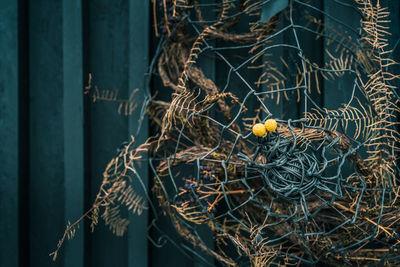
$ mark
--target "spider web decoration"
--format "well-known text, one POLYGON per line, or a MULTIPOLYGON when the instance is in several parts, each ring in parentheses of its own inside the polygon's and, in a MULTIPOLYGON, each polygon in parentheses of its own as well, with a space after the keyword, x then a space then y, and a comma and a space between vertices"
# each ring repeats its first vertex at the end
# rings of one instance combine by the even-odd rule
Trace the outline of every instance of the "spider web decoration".
MULTIPOLYGON (((135 212, 150 208, 154 217, 150 229, 160 233, 161 239, 149 238, 157 247, 170 241, 187 254, 207 263, 199 251, 211 256, 223 265, 234 266, 296 265, 322 262, 330 264, 399 264, 399 170, 397 165, 399 146, 398 122, 399 102, 396 84, 399 77, 390 70, 396 64, 388 47, 388 12, 378 1, 358 0, 350 3, 334 0, 338 7, 351 10, 360 17, 357 27, 345 24, 319 8, 315 1, 295 0, 234 1, 228 0, 206 3, 197 0, 153 1, 155 13, 156 34, 161 36, 149 73, 161 81, 164 87, 159 90, 171 90, 171 100, 157 100, 148 93, 145 108, 159 133, 138 147, 133 141, 123 147, 105 171, 105 181, 92 209, 83 217, 90 217, 95 225, 101 215, 113 231, 121 235, 127 223, 113 210, 125 205, 135 212), (334 82, 342 79, 351 81, 350 97, 336 107, 323 106, 320 96, 324 82, 334 82), (154 184, 150 193, 143 185, 146 195, 141 199, 127 183, 127 176, 142 181, 136 169, 144 154, 149 156, 148 162, 154 174, 154 184), (325 40, 324 64, 317 61, 305 48, 304 36, 325 40), (187 242, 181 243, 163 232, 157 221, 166 214, 176 230, 187 242), (271 118, 277 120, 278 128, 258 137, 253 134, 252 127, 271 118), (301 113, 278 114, 277 109, 284 103, 301 106, 301 113), (214 59, 222 65, 216 76, 206 75, 208 58, 214 59), (200 225, 208 226, 215 240, 213 247, 207 244, 199 230, 200 225), (148 208, 142 203, 147 197, 148 208)), ((68 225, 66 233, 74 231, 76 224, 68 225)), ((65 239, 65 234, 54 255, 65 239)), ((91 94, 89 86, 84 93, 91 94)))

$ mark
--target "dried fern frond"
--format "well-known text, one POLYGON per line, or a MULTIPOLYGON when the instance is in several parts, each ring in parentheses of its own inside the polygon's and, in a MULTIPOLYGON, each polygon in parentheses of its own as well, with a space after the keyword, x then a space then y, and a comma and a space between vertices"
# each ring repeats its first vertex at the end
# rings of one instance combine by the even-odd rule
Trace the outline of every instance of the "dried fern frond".
POLYGON ((87 218, 91 220, 91 226, 92 232, 98 223, 100 216, 112 232, 121 237, 126 231, 129 220, 120 216, 120 207, 125 206, 130 211, 138 215, 142 214, 143 210, 147 209, 146 201, 139 195, 135 191, 133 187, 129 184, 136 171, 134 164, 141 159, 148 150, 151 144, 147 142, 133 149, 134 141, 134 137, 118 155, 109 162, 103 174, 103 180, 95 200, 91 208, 86 213, 73 223, 68 222, 63 236, 58 243, 55 251, 50 254, 55 260, 65 240, 73 238, 77 227, 79 227, 80 222, 87 218))
POLYGON ((230 7, 227 0, 224 0, 222 4, 222 10, 220 14, 220 18, 212 25, 206 27, 196 39, 192 45, 190 50, 189 55, 184 64, 183 70, 179 78, 177 87, 178 91, 174 93, 170 108, 167 111, 163 119, 163 126, 161 136, 163 136, 165 132, 171 128, 176 117, 178 117, 187 114, 187 110, 195 110, 194 106, 194 102, 197 98, 199 94, 187 87, 187 82, 189 79, 189 71, 191 66, 195 64, 199 55, 202 51, 203 42, 212 31, 214 31, 217 26, 223 23, 222 22, 227 15, 227 11, 230 7))
POLYGON ((274 266, 278 264, 277 258, 279 255, 279 250, 282 249, 282 245, 268 245, 268 238, 262 236, 261 234, 264 227, 252 222, 248 214, 246 212, 245 217, 247 218, 246 222, 250 225, 249 229, 242 229, 239 227, 236 229, 234 234, 230 234, 226 233, 219 235, 220 238, 225 238, 232 241, 235 245, 238 251, 238 255, 245 255, 249 260, 252 267, 274 266), (247 234, 243 234, 240 230, 244 231, 247 234))
POLYGON ((366 145, 368 149, 369 156, 367 160, 370 168, 374 170, 376 183, 385 186, 389 184, 397 185, 396 172, 394 167, 398 158, 397 154, 400 150, 399 142, 400 140, 400 135, 397 129, 397 116, 400 112, 399 103, 399 97, 396 93, 395 86, 391 84, 394 80, 398 80, 400 76, 387 71, 387 67, 399 64, 389 57, 388 42, 387 36, 390 35, 387 24, 389 13, 386 8, 382 7, 378 0, 375 5, 371 0, 364 1, 356 0, 359 5, 360 10, 364 16, 362 20, 363 30, 362 40, 368 45, 371 51, 371 60, 377 68, 368 73, 366 79, 359 73, 358 78, 368 100, 376 115, 374 123, 369 127, 377 133, 366 145))
POLYGON ((68 221, 63 235, 61 239, 58 241, 57 246, 55 251, 50 253, 49 256, 51 256, 53 260, 54 261, 55 261, 61 248, 63 244, 66 239, 68 240, 73 239, 76 233, 76 229, 79 228, 79 223, 76 222, 72 224, 70 223, 72 222, 68 221))
POLYGON ((111 206, 106 206, 101 216, 104 221, 105 225, 109 227, 109 228, 112 232, 114 234, 117 236, 124 236, 122 235, 126 232, 129 222, 129 220, 120 216, 120 210, 119 206, 109 207, 111 206))
POLYGON ((341 127, 347 136, 352 136, 352 138, 357 139, 361 136, 363 140, 367 140, 373 132, 374 116, 361 105, 361 109, 351 106, 345 106, 336 110, 330 110, 323 108, 324 113, 314 108, 312 112, 308 112, 306 117, 307 125, 311 127, 316 127, 328 130, 329 131, 338 131, 338 127, 341 127), (353 126, 355 129, 353 134, 350 134, 349 126, 353 126))
POLYGON ((128 210, 130 210, 134 213, 141 215, 143 211, 147 209, 147 206, 145 205, 145 201, 142 196, 141 196, 136 193, 131 185, 127 185, 126 180, 121 190, 120 188, 119 196, 117 200, 120 204, 126 206, 128 210))
POLYGON ((93 85, 93 79, 92 75, 89 75, 89 79, 87 87, 85 86, 84 94, 89 96, 93 102, 100 101, 110 102, 118 104, 118 114, 131 115, 136 108, 138 104, 134 99, 136 94, 139 90, 138 88, 134 89, 129 96, 129 98, 125 99, 119 98, 119 89, 102 89, 104 90, 99 89, 97 85, 93 85))

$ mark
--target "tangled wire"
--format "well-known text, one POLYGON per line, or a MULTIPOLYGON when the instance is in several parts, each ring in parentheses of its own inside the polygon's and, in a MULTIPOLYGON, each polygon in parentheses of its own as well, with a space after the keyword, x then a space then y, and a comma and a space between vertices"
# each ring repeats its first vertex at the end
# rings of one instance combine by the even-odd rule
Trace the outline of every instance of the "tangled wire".
MULTIPOLYGON (((86 214, 96 226, 100 215, 115 233, 123 233, 128 225, 116 210, 125 205, 135 212, 150 208, 154 217, 150 226, 149 240, 159 248, 169 242, 177 246, 183 254, 212 266, 215 261, 227 266, 254 266, 316 264, 320 262, 333 265, 399 264, 399 170, 398 165, 399 139, 397 115, 400 110, 396 84, 399 76, 392 72, 396 64, 388 47, 387 9, 371 0, 355 0, 350 4, 333 1, 337 9, 361 18, 355 25, 346 24, 320 8, 317 1, 290 0, 220 1, 213 3, 201 3, 196 0, 154 2, 156 35, 163 34, 150 67, 148 83, 153 77, 154 86, 160 91, 171 90, 160 98, 154 98, 148 91, 143 109, 157 128, 156 136, 139 145, 133 141, 126 145, 106 168, 103 184, 92 209, 86 214), (325 105, 321 98, 322 91, 337 94, 343 80, 352 86, 341 92, 345 98, 339 106, 325 105), (154 185, 149 192, 137 171, 140 160, 148 160, 154 175, 154 185), (182 243, 173 235, 167 234, 157 222, 164 215, 169 217, 177 233, 187 241, 182 243), (315 51, 306 48, 304 43, 325 40, 324 63, 315 58, 315 51), (198 225, 206 225, 215 242, 207 242, 203 232, 199 231, 198 225), (142 188, 131 188, 126 177, 139 180, 142 188), (263 128, 273 117, 277 121, 263 128), (217 74, 209 72, 217 64, 217 74), (301 112, 292 111, 292 106, 299 107, 301 112), (142 197, 138 196, 137 191, 142 191, 142 197)), ((67 226, 67 234, 74 230, 75 224, 67 226)), ((85 92, 90 95, 90 87, 85 92)))
MULTIPOLYGON (((321 177, 329 162, 324 156, 325 163, 321 164, 313 152, 305 153, 296 146, 296 138, 293 133, 293 141, 285 138, 281 138, 279 135, 271 136, 261 143, 261 147, 256 151, 255 158, 260 153, 265 157, 267 164, 258 164, 252 160, 252 164, 256 168, 258 168, 260 173, 264 178, 267 184, 273 191, 286 198, 291 199, 303 199, 317 189, 330 193, 336 196, 340 196, 338 192, 334 192, 329 189, 329 185, 324 185, 324 181, 327 184, 332 184, 341 189, 341 179, 339 179, 341 170, 338 166, 338 174, 332 177, 321 177)), ((323 146, 322 151, 323 155, 327 150, 323 146)), ((344 159, 343 155, 339 155, 344 159)))

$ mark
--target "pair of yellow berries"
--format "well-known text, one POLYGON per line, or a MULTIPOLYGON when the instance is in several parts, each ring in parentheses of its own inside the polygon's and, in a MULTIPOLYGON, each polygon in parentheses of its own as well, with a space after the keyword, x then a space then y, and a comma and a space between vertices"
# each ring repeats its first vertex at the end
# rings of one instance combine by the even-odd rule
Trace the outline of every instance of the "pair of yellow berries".
POLYGON ((268 133, 266 132, 271 132, 275 131, 277 127, 277 123, 276 120, 272 119, 267 119, 264 124, 260 123, 255 124, 252 129, 254 135, 261 137, 263 137, 268 133))

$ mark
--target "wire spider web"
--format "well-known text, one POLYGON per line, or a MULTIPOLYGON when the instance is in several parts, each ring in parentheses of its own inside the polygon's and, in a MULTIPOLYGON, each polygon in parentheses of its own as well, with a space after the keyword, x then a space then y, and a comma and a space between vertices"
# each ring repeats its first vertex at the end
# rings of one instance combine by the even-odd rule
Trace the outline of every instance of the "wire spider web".
POLYGON ((163 32, 150 67, 149 78, 159 79, 162 90, 171 89, 171 99, 159 100, 147 94, 142 119, 146 111, 160 134, 138 147, 133 141, 124 146, 106 169, 103 184, 93 209, 86 214, 96 226, 99 214, 117 234, 122 234, 128 225, 115 209, 124 205, 136 212, 147 208, 144 203, 148 203, 153 216, 149 229, 149 239, 157 248, 171 242, 185 254, 211 266, 214 259, 222 265, 263 266, 270 264, 314 264, 321 262, 332 264, 378 264, 398 261, 398 169, 397 165, 399 135, 397 131, 398 97, 395 84, 398 77, 389 70, 396 64, 388 47, 387 10, 377 2, 357 0, 349 4, 335 0, 337 7, 355 15, 359 24, 349 25, 322 10, 316 1, 226 1, 203 3, 196 1, 160 1, 158 9, 161 13, 158 30, 163 32), (325 105, 320 93, 339 85, 341 80, 352 86, 346 89, 343 102, 336 106, 329 102, 325 105), (137 170, 140 161, 148 161, 154 176, 152 191, 148 191, 137 170), (272 118, 277 121, 278 128, 262 137, 253 136, 252 126, 272 118), (166 234, 159 222, 165 214, 185 242, 166 234), (305 47, 312 41, 324 40, 325 47, 316 52, 305 47), (207 226, 215 242, 211 244, 205 241, 200 226, 207 226), (127 184, 132 179, 139 180, 142 189, 133 188, 127 184), (212 74, 210 62, 217 62, 219 70, 212 74), (133 192, 142 190, 145 197, 139 197, 133 192), (213 259, 210 263, 204 255, 209 255, 213 259), (316 53, 325 60, 316 60, 316 53))
MULTIPOLYGON (((174 154, 165 162, 161 163, 155 173, 165 195, 169 197, 166 205, 174 208, 178 218, 196 235, 196 228, 186 223, 207 224, 223 236, 227 236, 247 257, 264 264, 276 258, 291 263, 302 262, 314 264, 324 258, 347 261, 367 259, 365 255, 357 257, 352 253, 368 243, 383 243, 375 237, 380 230, 390 238, 396 234, 380 228, 386 198, 391 198, 389 181, 382 181, 378 188, 369 188, 364 177, 373 176, 359 154, 366 147, 381 146, 376 142, 370 142, 376 137, 375 120, 379 120, 372 112, 379 100, 371 98, 363 83, 360 72, 369 73, 367 55, 371 55, 371 48, 362 46, 356 41, 346 43, 346 35, 335 41, 339 56, 334 56, 327 49, 326 53, 331 60, 326 66, 319 66, 309 60, 303 50, 299 36, 300 29, 327 38, 333 38, 316 30, 295 22, 294 13, 299 17, 299 8, 305 8, 304 17, 315 11, 319 11, 363 41, 363 23, 359 28, 358 32, 310 4, 300 1, 291 1, 286 11, 287 23, 280 30, 267 35, 248 45, 224 46, 216 47, 202 36, 213 30, 220 21, 229 17, 222 6, 221 19, 207 22, 214 23, 201 32, 196 21, 187 20, 200 37, 194 43, 189 56, 178 79, 176 95, 164 117, 165 126, 180 124, 174 154), (205 51, 211 51, 217 59, 226 64, 226 83, 221 86, 218 94, 228 94, 233 75, 248 89, 236 95, 221 96, 231 99, 238 107, 230 109, 231 117, 225 115, 225 121, 211 110, 219 104, 218 100, 199 108, 207 100, 207 96, 201 97, 201 82, 196 82, 200 88, 198 94, 195 87, 188 89, 187 82, 196 79, 191 77, 191 69, 205 51), (258 120, 264 120, 274 116, 265 100, 267 96, 284 96, 288 101, 294 91, 301 100, 304 112, 299 118, 278 121, 280 126, 277 132, 256 140, 248 128, 258 120), (342 78, 347 75, 353 79, 352 96, 341 106, 331 111, 315 102, 312 96, 310 87, 318 82, 320 76, 327 80, 342 78), (218 129, 219 133, 212 130, 213 139, 206 148, 201 149, 196 141, 190 138, 192 125, 207 120, 207 129, 218 129), (286 60, 281 57, 281 62, 289 69, 297 69, 297 74, 287 78, 268 61, 268 51, 278 47, 286 50, 286 60), (256 88, 240 73, 242 69, 248 67, 260 57, 264 59, 263 67, 268 70, 259 77, 258 84, 267 85, 256 88), (232 64, 222 51, 248 49, 251 55, 238 65, 232 64), (361 204, 373 194, 376 222, 361 215, 361 204), (191 176, 182 175, 184 184, 179 186, 174 168, 182 168, 182 163, 186 165, 192 163, 191 176), (249 101, 259 107, 257 114, 246 118, 246 107, 249 101), (288 33, 292 35, 292 42, 275 43, 275 38, 288 33), (356 223, 366 219, 372 226, 365 228, 356 223), (165 183, 171 183, 174 189, 172 194, 167 192, 165 183), (164 180, 157 176, 165 170, 169 173, 164 180), (184 120, 177 122, 176 114, 183 114, 184 120), (197 148, 192 147, 182 146, 186 140, 197 148), (246 246, 245 236, 247 231, 247 239, 252 241, 246 246), (274 80, 273 72, 281 77, 274 80), (311 83, 311 75, 316 77, 311 83), (266 76, 266 81, 259 80, 266 76)), ((393 156, 397 140, 389 140, 389 153, 393 156)), ((395 181, 394 170, 388 170, 389 180, 395 181)), ((360 12, 367 12, 368 4, 359 2, 365 9, 360 8, 360 12)), ((389 90, 391 102, 395 103, 398 99, 389 90)), ((397 109, 393 106, 385 111, 395 113, 397 109)), ((396 119, 383 116, 390 121, 396 119)), ((395 243, 385 242, 385 246, 395 243)), ((382 12, 376 7, 375 12, 382 12)))

